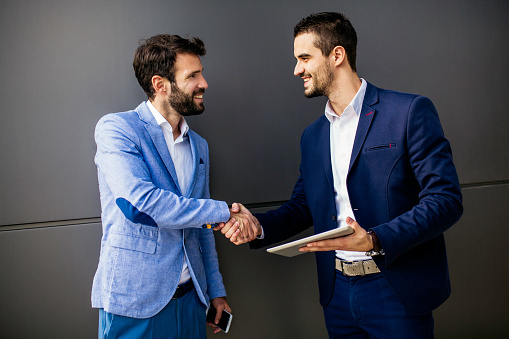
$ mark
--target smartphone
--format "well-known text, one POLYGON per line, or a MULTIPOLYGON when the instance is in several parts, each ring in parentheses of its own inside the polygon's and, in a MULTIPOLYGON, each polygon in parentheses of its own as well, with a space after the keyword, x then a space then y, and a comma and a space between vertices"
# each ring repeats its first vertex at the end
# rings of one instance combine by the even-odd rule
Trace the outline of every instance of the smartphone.
MULTIPOLYGON (((222 315, 219 322, 216 326, 226 333, 229 331, 230 326, 232 319, 233 315, 225 310, 222 310, 222 315)), ((215 324, 216 311, 215 307, 212 307, 207 309, 206 314, 206 318, 209 323, 215 324)))

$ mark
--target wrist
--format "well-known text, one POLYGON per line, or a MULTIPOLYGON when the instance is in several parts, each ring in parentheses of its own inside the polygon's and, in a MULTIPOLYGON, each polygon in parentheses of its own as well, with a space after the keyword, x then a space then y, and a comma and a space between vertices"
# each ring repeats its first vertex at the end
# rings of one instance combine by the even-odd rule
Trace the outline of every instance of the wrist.
POLYGON ((369 256, 383 255, 385 254, 380 241, 378 237, 374 231, 370 230, 366 233, 370 236, 372 244, 372 249, 366 252, 366 255, 369 256))

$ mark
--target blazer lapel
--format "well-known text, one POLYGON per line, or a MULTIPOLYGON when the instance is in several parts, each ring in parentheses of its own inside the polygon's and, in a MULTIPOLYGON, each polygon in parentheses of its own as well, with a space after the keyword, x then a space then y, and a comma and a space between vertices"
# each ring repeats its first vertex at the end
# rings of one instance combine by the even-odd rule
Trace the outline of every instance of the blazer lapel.
POLYGON ((201 159, 195 140, 192 136, 192 132, 189 129, 188 134, 191 148, 193 163, 192 174, 191 179, 187 188, 185 192, 185 197, 189 197, 191 194, 194 188, 197 178, 197 172, 199 164, 199 162, 201 159))
POLYGON ((320 134, 318 144, 319 148, 322 152, 321 153, 323 166, 326 176, 331 187, 334 187, 333 177, 332 170, 330 140, 330 123, 324 115, 323 118, 324 122, 322 126, 322 130, 320 134))
POLYGON ((145 102, 144 102, 138 106, 136 110, 139 115, 141 120, 145 122, 145 127, 147 131, 150 136, 155 147, 167 169, 173 182, 173 185, 181 196, 182 194, 180 188, 178 184, 178 179, 175 168, 168 149, 161 127, 157 124, 155 119, 147 106, 145 102))
POLYGON ((362 109, 360 115, 357 129, 355 137, 349 167, 349 171, 350 171, 358 156, 363 145, 376 112, 376 110, 370 106, 374 105, 378 100, 378 91, 376 87, 368 83, 365 96, 363 103, 362 109))

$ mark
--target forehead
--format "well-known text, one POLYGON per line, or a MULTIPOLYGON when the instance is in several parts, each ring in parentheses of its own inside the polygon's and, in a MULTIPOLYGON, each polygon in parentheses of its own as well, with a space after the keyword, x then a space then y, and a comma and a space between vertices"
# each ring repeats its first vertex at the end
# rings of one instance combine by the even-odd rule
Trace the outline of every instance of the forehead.
POLYGON ((314 45, 315 38, 315 34, 311 33, 306 33, 296 36, 294 42, 294 54, 296 58, 302 55, 314 55, 321 54, 321 50, 314 45))
POLYGON ((186 54, 178 54, 176 58, 174 66, 175 68, 175 76, 190 74, 188 73, 199 72, 203 70, 203 68, 200 57, 198 55, 185 53, 186 54))

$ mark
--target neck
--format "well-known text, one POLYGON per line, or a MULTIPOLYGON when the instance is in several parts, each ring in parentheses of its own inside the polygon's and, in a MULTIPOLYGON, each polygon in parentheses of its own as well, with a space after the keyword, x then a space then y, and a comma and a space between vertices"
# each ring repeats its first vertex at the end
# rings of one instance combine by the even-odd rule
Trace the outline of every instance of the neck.
POLYGON ((331 86, 332 90, 330 94, 329 92, 328 98, 335 113, 340 116, 353 99, 361 86, 362 82, 356 73, 352 71, 342 72, 345 74, 336 74, 335 80, 331 86))
POLYGON ((152 100, 150 100, 153 105, 161 114, 168 122, 172 128, 174 140, 176 140, 181 133, 180 129, 180 125, 182 116, 171 107, 168 101, 157 96, 152 100))

